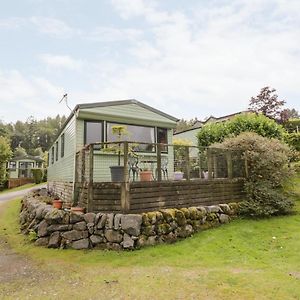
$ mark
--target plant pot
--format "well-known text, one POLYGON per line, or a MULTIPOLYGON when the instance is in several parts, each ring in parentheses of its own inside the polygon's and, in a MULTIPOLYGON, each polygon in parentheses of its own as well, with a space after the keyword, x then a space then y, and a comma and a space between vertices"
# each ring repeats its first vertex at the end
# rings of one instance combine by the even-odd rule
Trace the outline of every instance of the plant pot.
POLYGON ((124 166, 110 166, 111 176, 111 181, 114 182, 120 182, 124 181, 124 166))
POLYGON ((184 173, 180 171, 176 171, 175 173, 174 171, 174 180, 182 180, 183 179, 183 175, 184 173))
POLYGON ((152 179, 152 171, 140 171, 139 176, 140 174, 140 181, 151 181, 152 179))
POLYGON ((54 199, 56 200, 53 200, 52 204, 54 208, 61 209, 62 209, 62 207, 63 201, 59 199, 54 199))
POLYGON ((84 213, 84 210, 86 210, 82 207, 71 207, 71 211, 77 213, 84 213))

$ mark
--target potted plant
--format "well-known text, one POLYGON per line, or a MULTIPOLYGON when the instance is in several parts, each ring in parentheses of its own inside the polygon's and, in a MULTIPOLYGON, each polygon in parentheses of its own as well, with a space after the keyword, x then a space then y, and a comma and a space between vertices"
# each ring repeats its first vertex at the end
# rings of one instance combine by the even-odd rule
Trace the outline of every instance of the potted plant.
MULTIPOLYGON (((121 166, 121 156, 123 153, 124 149, 121 145, 121 141, 124 136, 128 135, 127 127, 124 125, 115 125, 113 126, 112 127, 112 134, 116 136, 117 138, 118 143, 114 145, 107 148, 106 147, 106 151, 117 153, 118 157, 118 165, 114 166, 110 166, 111 174, 111 179, 113 182, 117 182, 124 181, 124 166, 121 166)), ((132 155, 132 156, 136 156, 136 155, 133 150, 132 147, 128 147, 128 153, 132 155)))
POLYGON ((58 209, 62 209, 62 206, 63 202, 64 201, 60 200, 60 198, 56 196, 53 201, 52 203, 53 207, 58 209))

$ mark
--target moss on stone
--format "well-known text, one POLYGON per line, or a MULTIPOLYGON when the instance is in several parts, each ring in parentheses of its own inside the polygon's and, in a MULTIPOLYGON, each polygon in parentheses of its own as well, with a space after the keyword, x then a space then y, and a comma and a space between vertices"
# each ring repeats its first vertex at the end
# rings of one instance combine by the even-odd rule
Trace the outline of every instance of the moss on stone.
POLYGON ((170 231, 171 233, 171 227, 170 225, 166 223, 161 223, 163 224, 158 224, 156 229, 157 233, 157 234, 161 235, 168 234, 170 231))
POLYGON ((180 210, 176 209, 175 212, 175 219, 178 225, 181 226, 185 225, 187 222, 185 216, 185 214, 180 210))
POLYGON ((155 235, 155 233, 154 226, 152 225, 151 225, 144 227, 142 230, 142 234, 146 236, 155 235))
POLYGON ((150 224, 154 224, 156 223, 157 215, 156 216, 157 212, 155 211, 153 212, 149 212, 147 213, 147 217, 149 221, 150 224))
POLYGON ((146 213, 143 213, 142 216, 142 225, 145 226, 149 226, 150 224, 150 222, 146 213))
POLYGON ((168 223, 169 223, 175 219, 175 209, 163 209, 159 211, 162 213, 162 214, 164 218, 164 220, 168 223))
POLYGON ((200 219, 202 215, 200 211, 195 207, 190 207, 189 209, 188 207, 190 218, 190 219, 194 220, 198 220, 200 219))
POLYGON ((187 208, 180 208, 180 212, 181 210, 184 214, 186 219, 190 218, 189 209, 187 208))

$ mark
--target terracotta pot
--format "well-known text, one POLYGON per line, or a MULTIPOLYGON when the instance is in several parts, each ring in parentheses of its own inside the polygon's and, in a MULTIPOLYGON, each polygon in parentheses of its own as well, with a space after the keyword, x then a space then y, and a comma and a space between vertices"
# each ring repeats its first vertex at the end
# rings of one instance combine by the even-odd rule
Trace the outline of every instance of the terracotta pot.
POLYGON ((73 212, 84 213, 84 211, 85 209, 81 207, 71 207, 71 211, 73 212))
POLYGON ((61 209, 62 207, 63 201, 59 199, 55 199, 54 201, 53 199, 53 206, 54 208, 61 209))
POLYGON ((140 174, 140 181, 151 181, 152 179, 152 171, 140 171, 139 176, 140 174))

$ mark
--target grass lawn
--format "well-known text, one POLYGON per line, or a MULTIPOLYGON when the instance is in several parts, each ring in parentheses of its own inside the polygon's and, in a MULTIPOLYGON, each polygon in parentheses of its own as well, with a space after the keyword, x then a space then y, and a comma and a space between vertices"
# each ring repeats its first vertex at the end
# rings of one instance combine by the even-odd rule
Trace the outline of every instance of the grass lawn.
MULTIPOLYGON (((2 291, 10 295, 12 299, 40 299, 56 299, 60 293, 60 299, 137 299, 300 299, 300 199, 298 195, 295 215, 276 217, 257 221, 253 220, 236 220, 229 224, 218 228, 198 233, 192 237, 172 245, 162 245, 131 252, 93 251, 56 250, 33 247, 18 231, 17 219, 20 200, 15 200, 5 204, 6 208, 0 219, 0 235, 4 235, 17 252, 29 256, 45 275, 38 278, 28 278, 0 283, 0 296, 2 291)), ((295 188, 300 194, 300 177, 295 182, 295 188)))
POLYGON ((18 191, 33 187, 40 187, 38 186, 42 185, 46 183, 44 182, 39 184, 31 183, 27 184, 14 188, 10 189, 6 189, 0 192, 0 196, 1 195, 11 192, 18 191))

